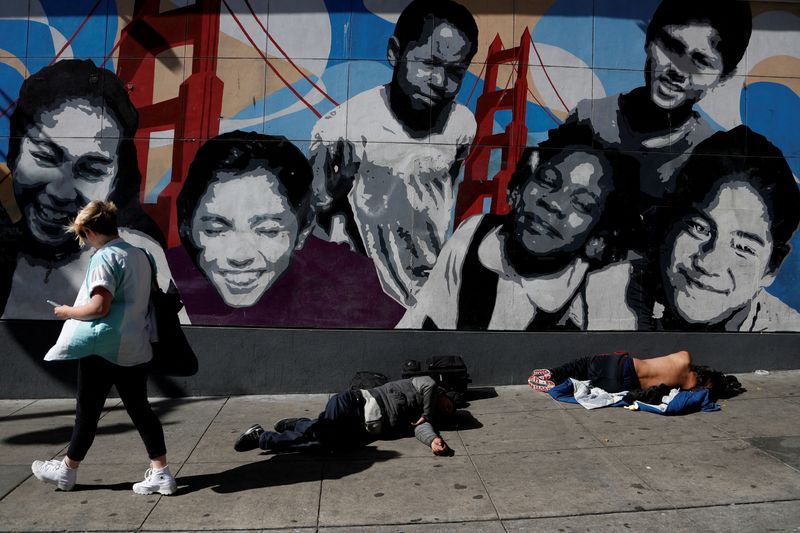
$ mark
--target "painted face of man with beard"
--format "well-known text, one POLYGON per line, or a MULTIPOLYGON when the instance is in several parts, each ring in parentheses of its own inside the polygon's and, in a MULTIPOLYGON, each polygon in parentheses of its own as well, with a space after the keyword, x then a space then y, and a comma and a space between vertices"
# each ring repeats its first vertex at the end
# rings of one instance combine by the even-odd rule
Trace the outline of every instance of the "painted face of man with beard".
POLYGON ((15 195, 29 233, 36 242, 56 250, 73 244, 73 238, 63 229, 90 200, 107 200, 112 191, 118 168, 117 160, 122 128, 112 114, 104 114, 101 104, 80 98, 75 98, 41 110, 27 129, 20 143, 19 153, 13 165, 13 180, 15 195))
POLYGON ((445 21, 438 22, 434 27, 434 19, 427 19, 419 40, 410 42, 402 49, 396 37, 390 38, 388 58, 394 69, 390 93, 393 108, 402 122, 421 133, 428 133, 432 126, 454 101, 469 66, 472 53, 472 46, 466 34, 452 23, 445 21))
POLYGON ((588 237, 601 217, 606 200, 613 185, 610 168, 606 160, 595 153, 574 146, 566 148, 543 163, 539 163, 539 152, 533 152, 529 163, 534 170, 513 200, 513 219, 510 239, 515 242, 515 248, 532 259, 564 257, 570 259, 585 246, 588 237))

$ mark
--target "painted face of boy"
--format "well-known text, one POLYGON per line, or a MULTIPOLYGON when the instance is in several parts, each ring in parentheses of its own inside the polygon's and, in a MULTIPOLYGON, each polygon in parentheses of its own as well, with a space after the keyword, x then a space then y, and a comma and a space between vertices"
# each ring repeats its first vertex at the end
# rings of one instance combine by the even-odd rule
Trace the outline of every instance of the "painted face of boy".
POLYGON ((514 210, 515 214, 516 237, 529 252, 539 256, 567 252, 576 252, 584 246, 588 235, 600 218, 611 184, 611 178, 597 155, 587 152, 565 150, 544 163, 538 165, 538 154, 534 153, 530 164, 535 167, 533 174, 524 186, 515 202, 514 210))
POLYGON ((717 324, 729 318, 737 311, 744 308, 757 295, 758 291, 772 283, 775 273, 770 271, 769 263, 773 248, 768 209, 760 195, 746 180, 726 181, 714 188, 701 205, 696 206, 696 211, 680 222, 669 249, 664 275, 668 303, 681 318, 693 324, 717 324))
POLYGON ((434 27, 432 22, 428 22, 419 40, 408 43, 404 50, 400 50, 396 38, 392 37, 389 48, 389 61, 395 69, 395 78, 399 87, 406 96, 415 111, 436 110, 450 104, 456 96, 469 66, 470 43, 464 33, 451 23, 443 20, 434 27))
POLYGON ((101 107, 82 99, 75 99, 41 112, 21 140, 19 154, 15 162, 13 178, 15 195, 29 231, 34 239, 45 245, 60 246, 73 238, 63 229, 90 200, 107 200, 111 193, 118 168, 118 150, 120 145, 121 129, 116 120, 108 114, 104 115, 101 107))
POLYGON ((716 29, 706 23, 694 23, 686 25, 670 25, 663 27, 646 48, 647 59, 646 68, 647 84, 652 102, 664 109, 669 110, 696 103, 712 88, 720 82, 723 70, 723 59, 717 48, 719 41, 719 35, 716 29))
POLYGON ((200 200, 191 222, 191 241, 199 249, 198 266, 211 282, 227 305, 234 307, 248 307, 254 305, 285 271, 291 262, 292 254, 298 244, 300 230, 297 216, 287 199, 281 184, 272 172, 262 167, 240 173, 219 172, 200 200))

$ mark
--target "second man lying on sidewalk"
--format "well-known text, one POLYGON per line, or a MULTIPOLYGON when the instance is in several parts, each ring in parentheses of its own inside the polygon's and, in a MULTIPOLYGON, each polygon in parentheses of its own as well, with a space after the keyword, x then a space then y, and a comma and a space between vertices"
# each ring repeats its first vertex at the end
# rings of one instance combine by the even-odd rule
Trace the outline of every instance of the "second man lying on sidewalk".
POLYGON ((235 450, 241 452, 259 448, 276 452, 312 450, 341 450, 362 446, 379 439, 389 439, 413 434, 422 443, 430 447, 434 455, 453 455, 452 451, 434 427, 447 421, 455 412, 455 405, 451 397, 428 376, 388 382, 372 389, 349 390, 333 395, 328 401, 324 411, 315 419, 291 418, 281 420, 276 423, 273 431, 266 431, 256 423, 240 435, 234 446, 235 450))

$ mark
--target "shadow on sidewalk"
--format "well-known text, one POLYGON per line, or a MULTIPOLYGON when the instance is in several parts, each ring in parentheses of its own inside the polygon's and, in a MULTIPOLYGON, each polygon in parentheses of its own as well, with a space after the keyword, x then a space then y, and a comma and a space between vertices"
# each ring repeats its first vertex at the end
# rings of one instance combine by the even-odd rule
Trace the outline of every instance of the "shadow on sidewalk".
POLYGON ((398 452, 387 450, 378 450, 373 445, 361 449, 358 457, 347 458, 335 456, 327 456, 316 459, 307 455, 300 457, 296 454, 275 455, 263 460, 240 465, 228 470, 216 473, 177 477, 178 487, 177 495, 183 495, 209 488, 216 493, 227 494, 266 487, 287 485, 331 479, 337 479, 366 470, 376 463, 387 461, 400 456, 398 452), (336 463, 336 468, 326 468, 326 463, 336 463))
MULTIPOLYGON (((65 444, 69 442, 72 434, 73 425, 61 425, 33 431, 11 435, 2 439, 1 443, 16 445, 59 444, 65 444)), ((135 432, 136 428, 131 422, 125 422, 108 425, 103 425, 103 418, 112 411, 125 411, 124 406, 120 404, 109 408, 105 408, 95 435, 112 435, 129 432, 135 432)), ((210 401, 216 401, 216 398, 203 398, 199 399, 166 399, 151 402, 152 409, 161 420, 167 414, 186 404, 191 403, 210 401)), ((74 415, 76 409, 61 409, 42 412, 10 415, 1 419, 4 422, 40 419, 74 415)), ((163 428, 180 422, 167 422, 161 421, 163 428)))

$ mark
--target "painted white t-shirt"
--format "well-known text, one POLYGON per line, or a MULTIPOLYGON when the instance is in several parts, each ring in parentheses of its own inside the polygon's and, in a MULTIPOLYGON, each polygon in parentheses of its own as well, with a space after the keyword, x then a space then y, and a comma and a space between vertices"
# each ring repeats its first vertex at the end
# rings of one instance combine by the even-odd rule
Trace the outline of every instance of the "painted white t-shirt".
POLYGON ((78 320, 70 319, 65 322, 56 344, 49 350, 45 357, 46 361, 77 359, 91 355, 98 355, 119 366, 131 366, 148 362, 152 357, 148 314, 151 280, 151 269, 149 260, 142 250, 119 238, 111 241, 94 253, 74 305, 79 306, 88 303, 95 288, 102 287, 111 293, 112 301, 109 313, 104 317, 92 320, 78 320))
MULTIPOLYGON (((356 95, 330 112, 318 121, 312 132, 311 155, 325 149, 332 158, 343 142, 347 143, 357 169, 348 198, 359 232, 368 254, 375 264, 384 291, 406 307, 414 304, 416 293, 424 283, 447 237, 455 202, 455 178, 449 173, 459 157, 464 158, 475 134, 476 124, 473 114, 463 105, 454 104, 441 132, 418 138, 411 136, 398 121, 390 108, 386 87, 380 86, 356 95)), ((325 207, 328 176, 315 169, 314 189, 317 202, 325 207)))
MULTIPOLYGON (((495 304, 487 330, 503 330, 512 331, 525 330, 539 312, 552 313, 569 306, 565 312, 571 322, 575 322, 572 302, 582 285, 589 266, 582 258, 576 258, 560 271, 552 274, 526 278, 516 274, 504 260, 503 245, 498 232, 500 228, 496 228, 484 237, 478 248, 478 258, 482 265, 499 276, 495 304)), ((465 261, 469 247, 484 215, 478 215, 464 221, 445 245, 427 283, 419 293, 417 304, 408 310, 396 327, 398 329, 421 329, 427 318, 431 319, 439 329, 457 329, 460 293, 462 284, 465 261)))

